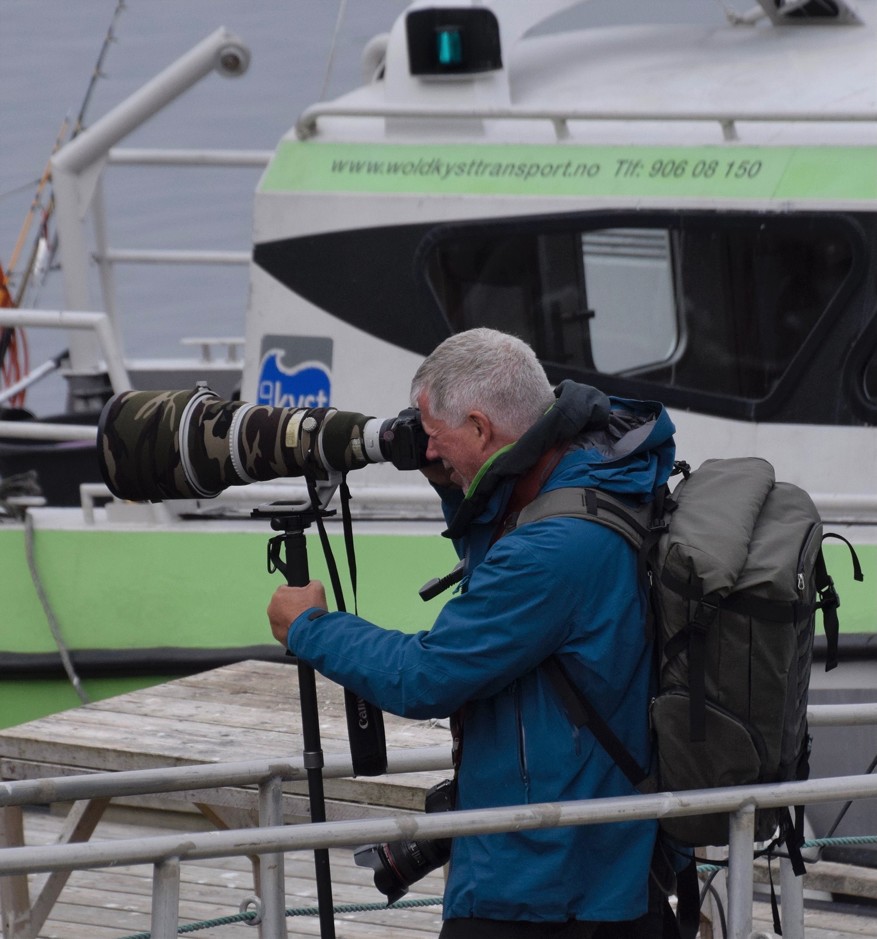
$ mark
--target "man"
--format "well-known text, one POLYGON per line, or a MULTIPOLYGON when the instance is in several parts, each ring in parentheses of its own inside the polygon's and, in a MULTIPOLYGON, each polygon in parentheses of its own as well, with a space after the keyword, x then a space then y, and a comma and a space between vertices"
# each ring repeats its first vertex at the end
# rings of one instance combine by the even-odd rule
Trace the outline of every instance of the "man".
MULTIPOLYGON (((456 808, 464 809, 634 794, 632 785, 594 738, 571 724, 540 664, 555 654, 641 766, 649 763, 647 712, 651 666, 635 552, 617 532, 567 516, 514 527, 515 514, 539 492, 565 487, 599 486, 633 502, 648 500, 669 475, 674 456, 673 425, 659 404, 609 399, 594 388, 565 381, 554 392, 533 350, 519 339, 490 329, 475 329, 449 337, 423 363, 414 377, 411 395, 429 439, 426 457, 439 463, 425 470, 442 498, 449 531, 466 568, 459 593, 446 602, 431 630, 414 634, 382 629, 348 613, 328 613, 322 584, 278 588, 267 610, 275 637, 320 672, 389 712, 418 719, 455 715, 461 747, 456 808)), ((647 913, 648 874, 657 828, 652 820, 463 837, 454 840, 444 903, 443 937, 644 937, 646 930, 620 926, 647 913)))

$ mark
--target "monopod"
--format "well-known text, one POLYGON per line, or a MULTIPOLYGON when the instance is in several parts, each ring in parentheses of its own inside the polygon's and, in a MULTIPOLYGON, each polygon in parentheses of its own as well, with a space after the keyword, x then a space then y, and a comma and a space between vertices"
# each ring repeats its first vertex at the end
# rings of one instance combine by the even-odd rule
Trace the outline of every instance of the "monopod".
MULTIPOLYGON (((322 519, 335 513, 322 509, 316 500, 311 503, 279 502, 257 507, 251 514, 252 518, 268 519, 272 529, 281 533, 268 541, 268 572, 280 571, 289 586, 306 586, 310 579, 305 531, 314 520, 322 528, 322 519)), ((310 816, 313 823, 327 821, 322 771, 324 764, 321 743, 315 672, 307 663, 297 660, 297 666, 302 723, 303 761, 307 776, 310 816)), ((386 770, 386 752, 381 711, 345 689, 345 698, 354 774, 377 775, 386 770)), ((321 939, 334 939, 335 931, 329 854, 327 849, 315 849, 314 856, 321 939)))

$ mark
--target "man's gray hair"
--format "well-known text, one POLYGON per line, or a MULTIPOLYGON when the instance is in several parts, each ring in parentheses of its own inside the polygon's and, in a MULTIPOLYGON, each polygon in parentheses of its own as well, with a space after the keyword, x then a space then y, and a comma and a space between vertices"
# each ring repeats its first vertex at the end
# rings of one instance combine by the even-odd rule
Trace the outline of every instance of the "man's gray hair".
POLYGON ((411 401, 415 407, 421 394, 425 393, 431 410, 435 417, 453 426, 461 425, 471 410, 482 410, 500 429, 517 437, 530 427, 555 401, 553 389, 538 358, 530 346, 515 336, 488 328, 476 328, 455 334, 444 341, 424 360, 412 380, 411 401))

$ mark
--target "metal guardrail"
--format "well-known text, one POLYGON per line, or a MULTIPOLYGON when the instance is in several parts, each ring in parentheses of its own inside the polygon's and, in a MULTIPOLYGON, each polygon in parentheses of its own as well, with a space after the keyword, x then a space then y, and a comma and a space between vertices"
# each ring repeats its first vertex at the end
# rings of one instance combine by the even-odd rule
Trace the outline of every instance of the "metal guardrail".
MULTIPOLYGON (((732 939, 750 939, 754 882, 753 852, 755 809, 877 797, 877 775, 864 775, 773 784, 476 810, 287 826, 282 825, 282 782, 307 778, 303 758, 286 760, 231 763, 17 781, 0 783, 0 807, 38 803, 247 785, 258 785, 260 828, 193 834, 185 833, 119 841, 0 849, 0 876, 146 863, 154 865, 152 929, 153 939, 170 939, 178 934, 180 862, 202 859, 256 854, 263 856, 262 935, 268 939, 286 939, 283 853, 403 839, 431 839, 485 833, 690 815, 706 812, 727 812, 731 814, 728 886, 728 936, 732 939)), ((804 937, 803 884, 792 872, 790 862, 781 859, 782 915, 785 935, 804 937)), ((390 751, 389 773, 449 769, 451 756, 447 747, 390 751)), ((813 725, 834 726, 877 722, 877 704, 860 706, 824 705, 808 709, 813 725)), ((328 754, 323 772, 328 777, 352 775, 350 759, 328 754)))
POLYGON ((738 140, 737 123, 877 123, 877 111, 818 112, 814 111, 728 111, 724 112, 671 110, 590 110, 506 107, 484 107, 448 108, 330 103, 316 104, 304 111, 295 126, 296 135, 299 140, 305 141, 315 136, 319 119, 329 117, 434 120, 461 120, 546 121, 553 125, 557 140, 569 138, 569 122, 645 122, 718 124, 726 141, 738 140))
MULTIPOLYGON (((59 150, 51 159, 56 222, 64 256, 64 302, 70 310, 90 308, 89 272, 92 259, 97 262, 104 304, 112 321, 116 316, 112 270, 114 262, 142 261, 152 263, 243 263, 244 257, 240 252, 111 252, 107 244, 102 189, 102 170, 112 151, 113 162, 135 162, 151 164, 257 166, 264 164, 265 153, 234 151, 224 157, 213 151, 183 151, 175 157, 168 151, 135 151, 127 156, 113 148, 130 133, 213 71, 232 78, 246 73, 251 55, 243 40, 224 28, 216 30, 59 150), (95 250, 90 250, 86 222, 89 213, 93 213, 95 250)), ((75 337, 69 345, 73 370, 83 371, 96 367, 97 349, 86 337, 75 337)))

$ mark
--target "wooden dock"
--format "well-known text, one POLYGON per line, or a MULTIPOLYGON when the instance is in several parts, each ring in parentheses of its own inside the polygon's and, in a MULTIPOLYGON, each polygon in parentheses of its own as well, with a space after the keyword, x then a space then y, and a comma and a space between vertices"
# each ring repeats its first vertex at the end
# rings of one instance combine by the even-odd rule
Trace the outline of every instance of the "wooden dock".
MULTIPOLYGON (((136 692, 0 731, 0 777, 11 780, 94 772, 215 763, 243 757, 256 760, 300 753, 302 748, 296 704, 295 670, 287 665, 241 663, 136 692)), ((73 872, 34 939, 124 939, 150 931, 153 868, 150 864, 73 872)), ((211 823, 236 827, 254 823, 255 791, 247 787, 149 796, 113 803, 97 824, 91 840, 142 838, 176 832, 209 830, 211 823)), ((372 881, 372 872, 355 866, 351 851, 331 851, 334 905, 364 905, 375 908, 336 914, 337 939, 404 937, 415 939, 437 936, 441 922, 441 905, 388 909, 372 881)), ((253 897, 253 872, 247 857, 229 858, 181 864, 180 924, 187 925, 237 916, 242 902, 253 897)), ((422 809, 424 789, 447 773, 427 772, 392 777, 326 780, 329 818, 367 817, 422 809)), ((877 906, 853 910, 833 904, 806 910, 806 939, 850 939, 864 936, 877 937, 877 906)), ((313 910, 317 906, 313 854, 303 852, 286 854, 286 908, 313 910)), ((450 734, 445 727, 387 716, 387 738, 390 748, 450 746, 450 734)), ((326 751, 339 753, 347 747, 345 717, 339 689, 318 684, 326 751)), ((63 835, 66 806, 23 812, 24 842, 31 845, 56 843, 63 835)), ((285 784, 284 808, 287 823, 306 821, 306 785, 299 782, 285 784)), ((243 921, 191 931, 192 935, 209 939, 251 939, 259 932, 243 921)), ((413 886, 407 900, 440 897, 444 889, 441 870, 413 886)), ((317 915, 289 917, 290 936, 320 936, 317 915)), ((771 934, 770 904, 756 902, 753 928, 771 934)), ((45 875, 30 878, 29 897, 39 898, 45 875)), ((824 878, 815 889, 839 890, 824 878)))
MULTIPOLYGON (((73 873, 37 939, 124 939, 150 929, 152 873, 151 864, 73 873)), ((247 858, 230 858, 182 864, 180 926, 237 915, 240 903, 253 896, 252 871, 247 858)), ((441 905, 338 913, 336 920, 336 939, 427 939, 438 935, 441 923, 441 905)), ((96 830, 92 840, 148 837, 184 827, 193 830, 206 825, 194 814, 148 812, 123 809, 109 811, 96 830)), ((852 910, 843 904, 816 904, 805 913, 806 939, 858 939, 877 936, 877 908, 852 910)), ((349 904, 372 905, 384 903, 382 895, 373 887, 371 872, 355 866, 350 851, 331 851, 333 898, 336 906, 349 904)), ((316 909, 313 857, 309 853, 286 854, 286 907, 296 909, 316 909)), ((63 824, 62 815, 28 811, 24 819, 29 844, 50 844, 58 837, 63 824)), ((252 939, 257 933, 253 927, 242 922, 199 929, 189 934, 206 939, 252 939)), ((439 870, 413 886, 406 899, 438 898, 443 892, 443 876, 439 870)), ((290 936, 320 936, 319 923, 315 915, 290 917, 287 921, 290 936)), ((769 902, 755 902, 753 928, 771 935, 772 924, 769 902)))
MULTIPOLYGON (((150 930, 152 865, 138 865, 72 873, 46 923, 38 934, 38 939, 121 939, 150 930)), ((237 916, 241 903, 253 897, 253 873, 247 857, 233 857, 207 861, 181 864, 180 926, 237 916)), ((437 935, 441 924, 440 904, 419 907, 342 913, 336 915, 336 936, 340 939, 401 936, 423 939, 437 935)), ((107 840, 155 836, 175 829, 204 830, 205 826, 195 814, 147 812, 112 808, 99 824, 91 840, 107 840)), ((373 885, 371 871, 355 866, 351 851, 330 851, 334 904, 338 906, 350 904, 369 905, 386 904, 386 900, 373 885)), ((317 904, 312 852, 286 854, 286 907, 294 909, 315 909, 317 904)), ((28 844, 49 844, 55 841, 63 825, 62 815, 30 810, 24 816, 28 844)), ((258 930, 244 922, 202 928, 190 934, 207 939, 254 939, 258 930)), ((443 876, 440 870, 414 885, 406 899, 440 897, 443 891, 443 876)), ((289 936, 320 936, 317 915, 288 917, 289 936)), ((42 877, 31 881, 32 895, 38 892, 42 877)))
MULTIPOLYGON (((86 773, 166 768, 240 760, 257 761, 300 756, 303 748, 296 668, 286 664, 243 662, 97 702, 0 731, 0 779, 26 780, 86 773)), ((40 936, 115 939, 149 930, 152 866, 138 870, 123 868, 71 875, 53 908, 40 892, 46 878, 32 878, 26 895, 11 876, 4 885, 4 916, 44 925, 34 932, 40 936)), ((119 828, 119 811, 146 807, 159 812, 163 824, 182 825, 186 831, 247 827, 257 823, 257 792, 253 786, 227 786, 213 789, 136 796, 114 801, 105 819, 106 800, 97 799, 85 809, 87 824, 76 823, 77 840, 134 837, 165 832, 119 828)), ((425 772, 325 779, 327 819, 360 818, 423 810, 425 791, 449 772, 425 772)), ((242 900, 253 895, 253 874, 248 858, 231 858, 206 866, 183 864, 181 922, 198 921, 236 914, 242 900)), ((451 731, 439 722, 408 721, 385 714, 387 746, 392 750, 433 747, 451 757, 451 731)), ((322 743, 327 755, 349 753, 342 688, 317 677, 322 743)), ((386 918, 412 924, 412 935, 435 935, 441 922, 439 907, 370 913, 364 927, 352 920, 344 936, 393 935, 386 918)), ((335 903, 381 903, 382 897, 372 884, 372 871, 356 868, 350 851, 337 854, 335 903)), ((287 907, 308 907, 316 904, 313 854, 287 856, 287 907)), ((31 845, 56 841, 63 821, 53 814, 25 811, 23 843, 31 845)), ((301 780, 284 783, 283 812, 286 824, 309 820, 307 783, 301 780)), ((10 847, 21 843, 18 807, 5 808, 3 838, 10 847)), ((252 926, 243 924, 196 932, 197 936, 257 936, 252 926)), ((293 934, 320 935, 317 918, 297 918, 293 934)), ((441 895, 443 879, 439 874, 423 890, 441 895)))

